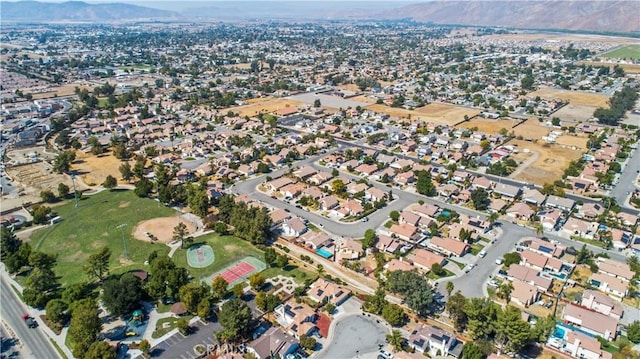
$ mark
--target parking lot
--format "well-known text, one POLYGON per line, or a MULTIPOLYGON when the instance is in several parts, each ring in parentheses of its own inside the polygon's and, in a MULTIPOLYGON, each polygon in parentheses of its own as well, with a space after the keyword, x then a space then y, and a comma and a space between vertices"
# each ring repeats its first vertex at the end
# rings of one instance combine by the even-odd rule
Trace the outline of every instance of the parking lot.
POLYGON ((193 333, 186 337, 179 333, 175 334, 153 348, 152 353, 153 357, 161 358, 182 359, 188 359, 197 358, 198 354, 194 351, 194 347, 200 343, 208 347, 218 344, 217 340, 213 337, 214 333, 219 331, 223 328, 216 322, 212 322, 205 324, 197 320, 191 327, 193 333))

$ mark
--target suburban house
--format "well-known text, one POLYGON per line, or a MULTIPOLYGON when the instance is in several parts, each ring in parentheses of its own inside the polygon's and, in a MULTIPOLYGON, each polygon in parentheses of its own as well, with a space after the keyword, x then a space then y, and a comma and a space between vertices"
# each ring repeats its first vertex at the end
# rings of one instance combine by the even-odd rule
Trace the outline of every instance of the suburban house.
POLYGON ((557 196, 551 195, 547 197, 545 202, 545 206, 558 209, 564 211, 569 212, 573 209, 575 205, 575 201, 571 199, 557 196))
POLYGON ((276 355, 283 357, 296 351, 299 347, 299 342, 293 337, 285 334, 276 327, 271 327, 266 332, 256 339, 247 344, 247 350, 256 356, 256 358, 263 359, 273 358, 276 355))
POLYGON ((398 239, 382 234, 378 234, 378 240, 375 245, 376 249, 382 252, 393 253, 400 249, 402 242, 398 239))
POLYGON ((364 253, 363 247, 360 241, 358 241, 351 239, 342 239, 338 241, 338 246, 337 251, 338 260, 356 260, 360 258, 364 253))
POLYGON ((520 195, 521 194, 521 190, 520 188, 515 186, 502 183, 499 183, 494 186, 493 192, 498 194, 506 198, 513 199, 520 195))
POLYGON ((310 335, 317 329, 314 323, 316 319, 316 311, 304 303, 297 303, 293 300, 290 299, 274 309, 274 314, 277 321, 282 327, 286 329, 287 333, 299 339, 301 335, 310 335))
POLYGON ((596 232, 598 224, 594 222, 590 222, 580 219, 572 217, 569 217, 565 223, 562 228, 561 233, 569 237, 573 236, 577 236, 589 239, 593 239, 596 232))
POLYGON ((617 332, 618 319, 593 311, 571 303, 569 303, 565 308, 561 319, 581 328, 585 332, 595 335, 600 336, 606 340, 611 341, 616 340, 617 332))
POLYGON ((516 202, 509 208, 506 211, 507 216, 516 220, 521 220, 528 221, 535 212, 526 204, 520 202, 516 202))
POLYGON ((512 281, 513 289, 510 295, 511 296, 511 300, 520 305, 526 307, 536 302, 539 298, 540 294, 536 286, 530 284, 519 280, 512 281))
POLYGON ((446 264, 446 258, 440 255, 427 250, 425 249, 419 248, 414 250, 408 259, 411 260, 415 267, 422 270, 426 272, 430 271, 433 264, 436 263, 442 265, 446 264))
POLYGON ((399 238, 405 241, 412 242, 416 242, 421 238, 421 234, 417 227, 413 225, 406 223, 400 224, 394 224, 388 229, 391 233, 396 235, 399 238))
POLYGON ((430 238, 427 247, 445 255, 446 256, 456 256, 460 257, 467 253, 469 249, 469 245, 467 243, 450 238, 443 238, 435 236, 435 237, 430 238))
POLYGON ((547 292, 551 287, 553 283, 552 279, 540 276, 540 272, 535 269, 517 264, 512 264, 507 271, 507 275, 514 283, 519 281, 533 285, 541 292, 547 292))
POLYGON ((410 271, 416 268, 409 262, 394 258, 385 264, 383 267, 387 272, 391 272, 400 270, 403 271, 410 271))
POLYGON ((586 289, 582 295, 581 303, 580 304, 584 307, 614 318, 619 319, 623 316, 623 308, 619 302, 617 302, 612 298, 607 295, 601 293, 593 290, 586 289))
POLYGON ((622 279, 628 282, 632 280, 635 274, 631 269, 628 264, 616 261, 606 258, 602 258, 598 260, 598 272, 611 276, 622 279))
POLYGON ((520 264, 526 266, 533 268, 540 271, 549 271, 559 273, 562 267, 562 261, 555 258, 549 257, 539 253, 538 253, 528 248, 520 252, 521 260, 520 264))
POLYGON ((300 237, 298 241, 303 243, 305 247, 315 250, 321 248, 330 244, 332 240, 327 234, 323 232, 318 232, 308 231, 300 237))
POLYGON ((329 210, 337 206, 339 203, 336 197, 332 195, 330 195, 320 199, 319 202, 320 208, 323 210, 329 210))
POLYGON ((435 326, 429 325, 422 325, 410 334, 408 340, 409 346, 413 348, 418 352, 422 353, 431 357, 441 356, 445 357, 450 356, 457 358, 462 354, 462 342, 458 341, 455 335, 435 326))
POLYGON ((351 292, 335 283, 319 277, 311 286, 308 292, 308 297, 315 302, 323 304, 324 303, 330 302, 337 306, 341 305, 345 301, 351 296, 351 292))
POLYGON ((626 296, 628 289, 629 282, 622 279, 604 274, 599 272, 600 273, 595 273, 589 278, 589 282, 592 286, 605 293, 614 295, 620 299, 626 296))
POLYGON ((633 240, 633 236, 631 233, 615 228, 610 229, 611 234, 612 242, 613 247, 620 250, 626 248, 631 244, 633 240))
POLYGON ((536 206, 540 206, 544 201, 546 197, 546 196, 534 188, 528 189, 530 188, 525 188, 525 189, 522 194, 522 202, 534 205, 536 206))
POLYGON ((576 358, 593 359, 612 359, 612 354, 601 349, 601 345, 599 341, 594 338, 573 330, 571 330, 566 333, 565 339, 566 343, 564 349, 564 351, 569 353, 572 356, 576 358))
POLYGON ((542 240, 535 237, 527 237, 522 239, 522 243, 528 245, 528 248, 533 251, 549 257, 559 258, 562 257, 566 248, 564 246, 542 240))
POLYGON ((413 211, 419 215, 425 217, 436 218, 440 211, 441 210, 439 206, 425 203, 425 204, 420 205, 416 205, 412 207, 413 211))
POLYGON ((285 220, 289 218, 291 215, 290 213, 281 208, 277 208, 279 209, 276 209, 270 213, 270 217, 274 225, 277 225, 281 223, 285 220))
POLYGON ((290 184, 294 183, 290 178, 286 177, 282 177, 278 178, 271 181, 266 184, 266 186, 269 190, 274 191, 278 191, 282 188, 290 184))
POLYGON ((604 213, 605 209, 602 204, 598 203, 589 202, 582 205, 578 210, 576 216, 589 220, 595 220, 596 218, 604 213))
POLYGON ((553 230, 554 228, 562 217, 562 213, 558 210, 553 209, 549 210, 542 211, 537 214, 542 225, 545 230, 553 230))
POLYGON ((295 218, 290 219, 282 224, 282 230, 284 235, 292 237, 298 237, 307 231, 307 227, 301 219, 297 217, 293 217, 295 218))

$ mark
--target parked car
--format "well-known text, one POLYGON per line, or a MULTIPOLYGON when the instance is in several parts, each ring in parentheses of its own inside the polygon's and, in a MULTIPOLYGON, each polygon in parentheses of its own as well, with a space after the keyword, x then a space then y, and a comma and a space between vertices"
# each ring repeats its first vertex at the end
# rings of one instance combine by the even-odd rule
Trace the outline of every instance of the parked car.
POLYGON ((495 287, 499 286, 498 285, 498 282, 494 280, 490 280, 488 283, 488 286, 495 287))
POLYGON ((361 222, 367 222, 369 220, 368 217, 363 217, 361 220, 361 222))
POLYGON ((503 258, 499 258, 498 259, 497 258, 495 262, 497 265, 501 265, 503 262, 503 258))
POLYGON ((482 250, 483 251, 479 252, 478 256, 481 256, 479 257, 484 258, 486 255, 486 251, 482 250))

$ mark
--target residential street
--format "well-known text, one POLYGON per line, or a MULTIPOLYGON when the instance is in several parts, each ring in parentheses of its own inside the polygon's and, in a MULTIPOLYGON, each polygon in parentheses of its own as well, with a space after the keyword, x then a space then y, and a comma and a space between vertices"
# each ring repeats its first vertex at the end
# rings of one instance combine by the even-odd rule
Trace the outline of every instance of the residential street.
POLYGON ((637 188, 635 180, 639 175, 638 171, 640 170, 640 148, 636 147, 631 154, 619 178, 618 183, 611 191, 611 196, 616 198, 618 205, 625 207, 632 207, 626 202, 629 196, 629 192, 637 188))

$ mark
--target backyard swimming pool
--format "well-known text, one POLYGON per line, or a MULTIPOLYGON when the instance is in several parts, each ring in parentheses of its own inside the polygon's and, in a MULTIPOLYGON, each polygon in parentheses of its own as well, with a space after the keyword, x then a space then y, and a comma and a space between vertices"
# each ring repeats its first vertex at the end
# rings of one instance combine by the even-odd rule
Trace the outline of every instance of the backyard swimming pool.
POLYGON ((556 329, 554 333, 554 337, 561 339, 564 339, 565 335, 565 330, 562 328, 556 327, 556 329))
POLYGON ((333 255, 334 254, 330 252, 323 248, 322 248, 315 250, 315 253, 325 258, 331 258, 333 255))

